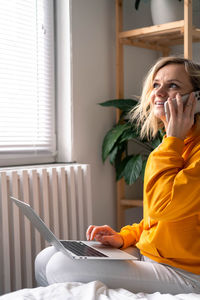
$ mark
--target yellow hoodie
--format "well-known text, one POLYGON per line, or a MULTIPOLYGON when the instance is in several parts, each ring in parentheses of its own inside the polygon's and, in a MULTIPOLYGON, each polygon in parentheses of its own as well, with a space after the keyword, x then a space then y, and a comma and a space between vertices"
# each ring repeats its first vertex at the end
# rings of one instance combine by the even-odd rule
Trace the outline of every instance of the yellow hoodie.
POLYGON ((150 155, 146 167, 144 185, 144 218, 140 223, 126 226, 121 229, 120 234, 123 237, 124 243, 123 249, 131 245, 135 245, 140 249, 142 254, 158 262, 167 264, 196 274, 200 274, 200 125, 198 120, 191 134, 183 141, 175 137, 165 137, 162 142, 150 155))

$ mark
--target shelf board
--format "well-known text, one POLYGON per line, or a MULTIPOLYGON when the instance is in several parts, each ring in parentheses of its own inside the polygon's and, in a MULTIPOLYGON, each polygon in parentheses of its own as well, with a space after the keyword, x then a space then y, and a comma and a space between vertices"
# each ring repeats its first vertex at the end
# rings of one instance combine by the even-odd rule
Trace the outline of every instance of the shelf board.
MULTIPOLYGON (((122 44, 130 45, 135 46, 151 49, 162 51, 165 47, 169 48, 169 47, 174 45, 183 44, 184 34, 184 20, 179 21, 166 23, 165 24, 150 26, 127 31, 119 32, 119 39, 122 44)), ((193 27, 192 32, 193 42, 200 42, 200 29, 193 27)))
POLYGON ((129 207, 142 207, 143 205, 143 200, 129 199, 121 199, 120 203, 122 206, 129 207))

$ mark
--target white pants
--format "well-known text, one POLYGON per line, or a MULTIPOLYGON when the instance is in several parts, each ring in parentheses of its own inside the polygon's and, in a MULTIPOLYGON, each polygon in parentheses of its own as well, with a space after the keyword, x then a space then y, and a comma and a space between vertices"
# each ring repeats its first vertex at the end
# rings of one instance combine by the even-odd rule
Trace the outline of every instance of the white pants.
POLYGON ((141 292, 150 293, 158 292, 163 293, 177 294, 184 293, 200 293, 200 276, 166 265, 155 262, 141 255, 138 249, 131 247, 125 250, 130 253, 134 251, 134 255, 137 250, 138 261, 110 261, 88 260, 74 260, 59 252, 53 247, 48 247, 38 254, 35 261, 35 272, 36 280, 39 286, 46 286, 53 283, 70 282, 79 282, 86 283, 92 281, 99 280, 105 284, 110 288, 123 288, 135 293, 141 292))

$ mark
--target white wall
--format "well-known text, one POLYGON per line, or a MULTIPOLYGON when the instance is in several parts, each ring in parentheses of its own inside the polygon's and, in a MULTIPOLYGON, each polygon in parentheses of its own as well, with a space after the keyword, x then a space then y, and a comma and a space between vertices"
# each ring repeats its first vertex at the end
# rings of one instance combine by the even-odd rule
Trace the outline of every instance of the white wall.
MULTIPOLYGON (((103 138, 105 134, 115 121, 115 111, 111 109, 99 107, 97 103, 106 100, 115 98, 115 0, 72 0, 72 42, 73 64, 73 80, 74 132, 74 155, 73 159, 81 163, 87 163, 91 164, 92 170, 93 202, 94 224, 107 224, 116 227, 116 187, 114 170, 107 161, 104 166, 101 160, 101 146, 103 138)), ((134 94, 140 94, 143 79, 149 67, 153 64, 160 54, 153 51, 129 46, 125 46, 125 97, 129 97, 134 94)), ((149 1, 141 1, 139 10, 137 11, 133 8, 134 1, 130 0, 124 0, 124 30, 152 25, 150 12, 149 1)), ((141 191, 142 187, 141 183, 137 183, 132 189, 127 191, 129 198, 132 194, 135 198, 141 197, 141 191)), ((127 217, 128 223, 134 222, 140 212, 132 212, 127 217)))
POLYGON ((115 97, 115 45, 114 32, 115 28, 114 17, 114 0, 72 0, 72 39, 73 67, 73 92, 74 128, 73 132, 74 140, 74 160, 83 163, 91 163, 92 177, 93 211, 95 224, 109 224, 114 227, 116 221, 115 188, 114 170, 107 161, 104 166, 101 160, 101 145, 106 131, 114 124, 115 118, 115 109, 101 108, 98 103, 115 97))
MULTIPOLYGON (((132 95, 140 95, 141 93, 142 85, 144 77, 152 64, 153 64, 159 55, 160 54, 155 51, 129 46, 124 46, 125 62, 124 68, 125 70, 125 97, 129 97, 132 95)), ((150 10, 150 1, 141 1, 139 8, 139 10, 135 11, 134 5, 135 1, 125 0, 124 3, 124 30, 128 30, 152 25, 152 22, 150 10)), ((143 184, 142 180, 139 180, 131 186, 126 186, 126 197, 129 199, 142 199, 143 189, 143 184)), ((143 215, 142 208, 133 208, 126 210, 125 219, 126 224, 128 224, 140 221, 143 215)), ((138 146, 132 143, 130 149, 129 148, 130 153, 139 153, 140 150, 138 146)))

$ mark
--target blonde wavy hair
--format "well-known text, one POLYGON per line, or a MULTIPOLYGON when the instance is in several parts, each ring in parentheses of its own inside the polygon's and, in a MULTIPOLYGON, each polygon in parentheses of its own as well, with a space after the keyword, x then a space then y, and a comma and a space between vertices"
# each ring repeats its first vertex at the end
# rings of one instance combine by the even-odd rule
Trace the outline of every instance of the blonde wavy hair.
POLYGON ((200 90, 200 65, 195 63, 191 60, 179 57, 172 56, 168 57, 164 57, 159 59, 148 72, 143 84, 142 94, 138 103, 130 112, 130 121, 136 121, 137 126, 141 128, 140 132, 140 136, 142 139, 146 137, 149 140, 153 138, 157 135, 159 129, 163 127, 163 122, 154 116, 153 111, 153 106, 150 100, 150 95, 153 89, 153 82, 156 75, 159 70, 165 66, 171 64, 179 64, 184 65, 185 69, 189 76, 191 83, 193 87, 194 91, 200 90))

